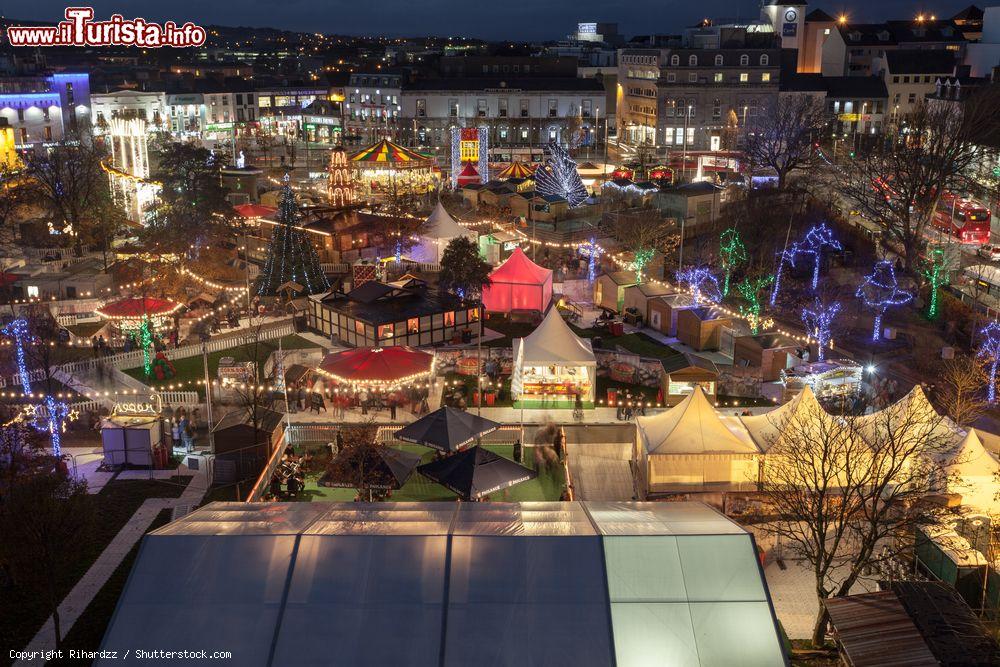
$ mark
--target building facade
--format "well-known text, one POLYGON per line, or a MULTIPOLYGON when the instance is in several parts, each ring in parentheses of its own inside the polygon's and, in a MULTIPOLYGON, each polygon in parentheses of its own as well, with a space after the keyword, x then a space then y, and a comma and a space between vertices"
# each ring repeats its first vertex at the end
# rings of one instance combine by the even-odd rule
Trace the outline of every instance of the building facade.
POLYGON ((443 147, 449 145, 451 127, 484 127, 488 128, 491 159, 501 161, 520 159, 519 154, 534 147, 539 149, 551 141, 575 147, 603 141, 603 123, 606 118, 604 86, 597 80, 573 77, 457 77, 421 80, 403 89, 401 111, 401 133, 411 145, 443 147))
POLYGON ((92 122, 92 114, 88 74, 74 73, 59 73, 46 76, 22 76, 0 77, 0 114, 13 130, 17 148, 25 148, 35 145, 59 141, 82 124, 92 122))
POLYGON ((111 120, 117 118, 140 118, 146 122, 150 130, 168 129, 166 96, 164 92, 128 90, 118 90, 107 93, 96 93, 91 95, 95 127, 95 132, 104 133, 111 120))
POLYGON ((401 73, 380 72, 352 73, 344 97, 344 143, 356 145, 373 143, 381 137, 396 138, 400 123, 402 88, 402 77, 401 73))
POLYGON ((888 116, 891 121, 897 122, 915 109, 927 96, 936 92, 936 81, 941 77, 954 75, 956 63, 955 53, 947 50, 894 50, 887 52, 872 65, 876 75, 881 77, 887 88, 888 116))
POLYGON ((172 134, 176 137, 182 138, 201 135, 206 125, 206 108, 204 95, 200 93, 168 93, 165 100, 169 122, 169 128, 172 134))

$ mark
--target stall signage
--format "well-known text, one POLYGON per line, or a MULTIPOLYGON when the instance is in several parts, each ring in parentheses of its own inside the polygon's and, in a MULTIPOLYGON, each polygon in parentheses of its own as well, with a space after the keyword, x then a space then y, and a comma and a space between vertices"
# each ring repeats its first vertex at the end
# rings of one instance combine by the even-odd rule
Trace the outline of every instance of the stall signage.
POLYGON ((151 393, 148 397, 147 401, 134 400, 130 401, 117 401, 114 405, 112 411, 112 415, 117 416, 158 416, 162 410, 162 401, 158 393, 151 393))

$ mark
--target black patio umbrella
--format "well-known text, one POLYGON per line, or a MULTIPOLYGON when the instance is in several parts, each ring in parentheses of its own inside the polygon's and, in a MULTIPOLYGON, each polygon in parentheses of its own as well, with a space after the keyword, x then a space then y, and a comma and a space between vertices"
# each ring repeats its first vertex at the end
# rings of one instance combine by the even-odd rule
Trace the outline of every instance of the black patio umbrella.
POLYGON ((368 486, 373 489, 400 489, 412 474, 420 460, 421 455, 387 447, 363 447, 342 450, 333 460, 318 482, 320 486, 344 488, 357 488, 363 471, 369 482, 368 486))
POLYGON ((438 483, 459 495, 464 500, 473 500, 537 477, 537 472, 496 454, 479 446, 475 446, 445 458, 419 466, 417 470, 426 477, 438 483))
POLYGON ((496 431, 502 424, 451 407, 442 407, 403 428, 394 434, 397 439, 430 447, 448 453, 455 452, 483 435, 496 431))

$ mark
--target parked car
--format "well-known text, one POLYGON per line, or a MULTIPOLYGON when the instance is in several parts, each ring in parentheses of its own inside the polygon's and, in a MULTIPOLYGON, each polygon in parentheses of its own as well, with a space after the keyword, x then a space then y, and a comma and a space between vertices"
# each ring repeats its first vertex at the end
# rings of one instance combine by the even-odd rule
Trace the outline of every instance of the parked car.
POLYGON ((1000 261, 1000 245, 990 244, 984 244, 978 249, 977 254, 981 257, 990 261, 1000 261))

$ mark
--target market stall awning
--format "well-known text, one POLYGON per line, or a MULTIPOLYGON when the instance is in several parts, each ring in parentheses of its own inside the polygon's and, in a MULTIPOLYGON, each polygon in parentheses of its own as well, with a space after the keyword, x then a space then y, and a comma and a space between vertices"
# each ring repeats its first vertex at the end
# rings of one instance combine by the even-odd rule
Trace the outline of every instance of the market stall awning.
POLYGON ((475 446, 442 459, 419 466, 418 470, 421 474, 454 492, 464 500, 475 500, 537 477, 537 472, 496 454, 479 446, 475 446))
POLYGON ((455 452, 479 437, 497 430, 501 424, 452 407, 442 407, 405 427, 394 434, 397 439, 422 445, 446 452, 455 452))
POLYGON ((532 178, 534 170, 528 165, 520 161, 514 161, 496 175, 498 179, 505 180, 516 178, 532 178))
POLYGON ((401 384, 429 375, 432 371, 434 356, 428 353, 405 346, 396 346, 384 348, 356 348, 329 354, 323 359, 317 371, 341 383, 376 386, 401 384))
POLYGON ((655 416, 637 417, 637 427, 640 444, 648 454, 668 455, 722 453, 759 454, 760 451, 738 420, 730 427, 711 404, 700 386, 696 385, 692 393, 676 406, 655 416))
POLYGON ((362 476, 367 480, 367 485, 374 489, 399 489, 405 484, 420 461, 421 455, 388 447, 356 447, 343 450, 334 458, 318 482, 320 486, 348 488, 359 488, 362 476))
POLYGON ((181 308, 183 304, 167 299, 162 299, 150 297, 129 298, 107 303, 95 310, 100 316, 110 319, 139 319, 145 317, 161 317, 169 315, 181 308))
POLYGON ((386 139, 384 139, 350 156, 350 160, 354 162, 377 163, 405 164, 428 163, 432 159, 425 155, 401 146, 386 139))
POLYGON ((234 210, 240 217, 247 218, 260 218, 272 216, 276 212, 276 208, 257 204, 248 203, 234 206, 234 210))
POLYGON ((481 179, 478 171, 472 163, 468 161, 457 177, 458 185, 460 186, 472 183, 478 183, 481 179))
POLYGON ((420 236, 430 239, 451 239, 460 236, 466 236, 475 239, 478 235, 473 231, 461 225, 453 218, 439 201, 432 212, 427 218, 423 227, 420 231, 420 236))

